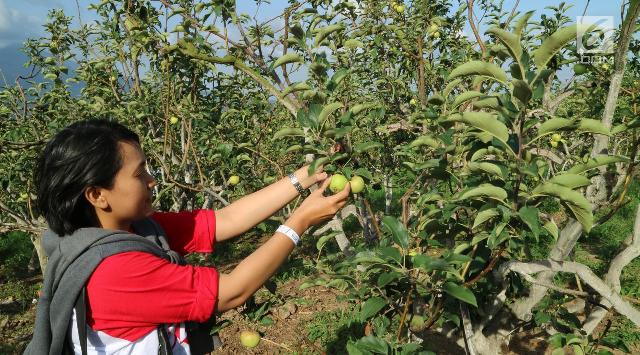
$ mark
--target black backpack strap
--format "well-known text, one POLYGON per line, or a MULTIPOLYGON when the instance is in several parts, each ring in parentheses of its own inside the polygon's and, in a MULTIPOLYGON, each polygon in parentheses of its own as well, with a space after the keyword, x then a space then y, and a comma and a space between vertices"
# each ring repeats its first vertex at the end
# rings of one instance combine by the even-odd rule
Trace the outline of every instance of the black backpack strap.
POLYGON ((76 321, 79 339, 81 347, 82 355, 87 355, 87 349, 86 312, 86 286, 81 288, 81 290, 76 300, 75 307, 76 317, 76 321))
POLYGON ((157 329, 158 336, 159 342, 158 355, 172 355, 172 346, 170 341, 169 340, 168 334, 164 325, 159 325, 157 329))

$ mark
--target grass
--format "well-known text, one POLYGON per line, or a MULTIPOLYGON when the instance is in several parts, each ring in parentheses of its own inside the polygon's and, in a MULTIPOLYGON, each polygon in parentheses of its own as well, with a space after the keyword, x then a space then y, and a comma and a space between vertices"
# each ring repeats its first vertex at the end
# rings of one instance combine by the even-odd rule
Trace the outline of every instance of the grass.
POLYGON ((309 323, 306 328, 308 338, 312 341, 319 341, 323 349, 330 354, 334 354, 344 352, 348 339, 358 339, 364 335, 363 325, 357 322, 352 321, 358 318, 353 308, 334 311, 317 313, 309 323))
POLYGON ((3 260, 0 264, 0 280, 17 280, 26 276, 28 269, 28 265, 34 250, 32 242, 27 234, 20 232, 10 232, 0 236, 0 260, 3 260))

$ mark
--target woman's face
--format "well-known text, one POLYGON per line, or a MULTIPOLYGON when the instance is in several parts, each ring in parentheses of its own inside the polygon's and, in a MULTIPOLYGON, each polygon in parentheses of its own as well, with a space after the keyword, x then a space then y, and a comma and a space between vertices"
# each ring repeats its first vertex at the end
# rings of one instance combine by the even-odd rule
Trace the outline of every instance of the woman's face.
POLYGON ((118 229, 128 229, 132 221, 138 220, 150 215, 153 211, 152 202, 152 189, 156 184, 155 179, 149 174, 146 164, 146 158, 141 148, 138 144, 131 142, 119 142, 122 159, 122 166, 115 176, 113 186, 109 189, 104 189, 103 192, 109 206, 108 210, 106 211, 112 225, 118 226, 118 229))

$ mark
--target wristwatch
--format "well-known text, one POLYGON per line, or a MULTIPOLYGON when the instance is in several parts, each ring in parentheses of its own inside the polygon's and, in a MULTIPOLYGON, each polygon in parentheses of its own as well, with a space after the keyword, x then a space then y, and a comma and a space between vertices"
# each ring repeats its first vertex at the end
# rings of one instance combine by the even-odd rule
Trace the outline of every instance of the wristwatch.
POLYGON ((288 176, 291 182, 298 192, 299 194, 303 194, 304 190, 294 173, 290 173, 288 176))

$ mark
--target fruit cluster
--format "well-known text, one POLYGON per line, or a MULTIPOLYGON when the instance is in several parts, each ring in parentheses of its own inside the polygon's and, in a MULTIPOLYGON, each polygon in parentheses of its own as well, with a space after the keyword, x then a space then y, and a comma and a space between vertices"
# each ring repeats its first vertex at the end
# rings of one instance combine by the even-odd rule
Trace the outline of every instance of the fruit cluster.
POLYGON ((352 177, 350 181, 342 174, 334 174, 331 178, 329 189, 334 193, 342 191, 345 187, 348 181, 350 183, 351 193, 355 194, 359 193, 364 189, 365 185, 364 179, 357 175, 352 177))

